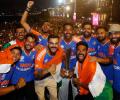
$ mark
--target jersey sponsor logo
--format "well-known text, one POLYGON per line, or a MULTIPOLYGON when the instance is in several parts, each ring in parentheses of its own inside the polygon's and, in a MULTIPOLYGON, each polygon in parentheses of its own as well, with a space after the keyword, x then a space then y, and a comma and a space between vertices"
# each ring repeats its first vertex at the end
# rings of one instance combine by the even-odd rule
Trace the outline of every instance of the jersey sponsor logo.
POLYGON ((27 64, 23 63, 25 64, 20 64, 20 67, 25 68, 27 68, 33 65, 30 63, 27 64))
POLYGON ((5 80, 1 82, 0 83, 0 87, 7 87, 8 83, 9 85, 9 80, 5 80))
POLYGON ((88 48, 88 52, 90 56, 92 56, 96 54, 96 52, 94 48, 88 48))
POLYGON ((99 52, 98 55, 98 56, 103 58, 106 57, 104 53, 103 52, 99 52))
POLYGON ((16 69, 20 71, 26 71, 31 70, 34 66, 34 64, 30 65, 32 66, 26 67, 17 67, 16 65, 16 69))
POLYGON ((96 50, 93 48, 88 48, 88 52, 94 52, 96 50))

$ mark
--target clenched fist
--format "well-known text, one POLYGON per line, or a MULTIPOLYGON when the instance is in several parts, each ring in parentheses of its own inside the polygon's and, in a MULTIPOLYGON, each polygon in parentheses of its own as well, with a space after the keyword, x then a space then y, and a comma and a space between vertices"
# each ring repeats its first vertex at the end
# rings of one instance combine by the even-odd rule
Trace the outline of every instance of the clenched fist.
POLYGON ((20 78, 17 84, 17 87, 18 89, 23 87, 27 84, 26 83, 24 78, 20 78))
POLYGON ((28 1, 27 6, 27 8, 31 8, 33 6, 34 2, 35 1, 28 1))

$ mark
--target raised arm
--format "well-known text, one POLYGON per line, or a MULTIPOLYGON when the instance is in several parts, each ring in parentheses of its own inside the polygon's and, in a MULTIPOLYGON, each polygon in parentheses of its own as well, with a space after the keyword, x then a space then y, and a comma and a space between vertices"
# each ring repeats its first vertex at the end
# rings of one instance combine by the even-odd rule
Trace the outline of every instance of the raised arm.
POLYGON ((34 3, 34 1, 28 1, 26 9, 24 12, 20 21, 21 25, 24 27, 27 32, 30 32, 30 26, 27 22, 27 17, 28 19, 29 12, 31 9, 34 3))

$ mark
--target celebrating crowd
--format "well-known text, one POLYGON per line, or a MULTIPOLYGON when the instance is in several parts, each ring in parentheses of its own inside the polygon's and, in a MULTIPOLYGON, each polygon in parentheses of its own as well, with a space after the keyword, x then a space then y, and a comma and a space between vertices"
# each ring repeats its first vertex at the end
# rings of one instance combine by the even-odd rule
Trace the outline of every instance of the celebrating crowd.
POLYGON ((24 12, 20 21, 20 25, 16 27, 16 31, 14 35, 15 39, 5 44, 1 47, 0 56, 0 100, 60 100, 120 100, 120 24, 111 24, 109 28, 104 26, 99 26, 93 31, 93 27, 91 23, 87 22, 83 23, 81 29, 81 34, 78 34, 75 30, 73 23, 65 23, 59 30, 56 34, 55 28, 53 24, 49 22, 44 22, 42 26, 39 31, 30 26, 28 22, 28 17, 32 7, 34 5, 34 1, 28 1, 26 9, 24 12))

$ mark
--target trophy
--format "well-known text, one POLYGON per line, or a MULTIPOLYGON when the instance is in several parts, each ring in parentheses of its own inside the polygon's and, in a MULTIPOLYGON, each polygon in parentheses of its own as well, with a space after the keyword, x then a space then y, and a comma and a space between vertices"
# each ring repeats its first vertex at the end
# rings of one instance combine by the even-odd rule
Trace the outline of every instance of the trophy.
POLYGON ((69 71, 70 61, 71 49, 72 48, 68 48, 67 50, 66 48, 66 53, 65 66, 66 72, 66 76, 69 76, 69 71))

